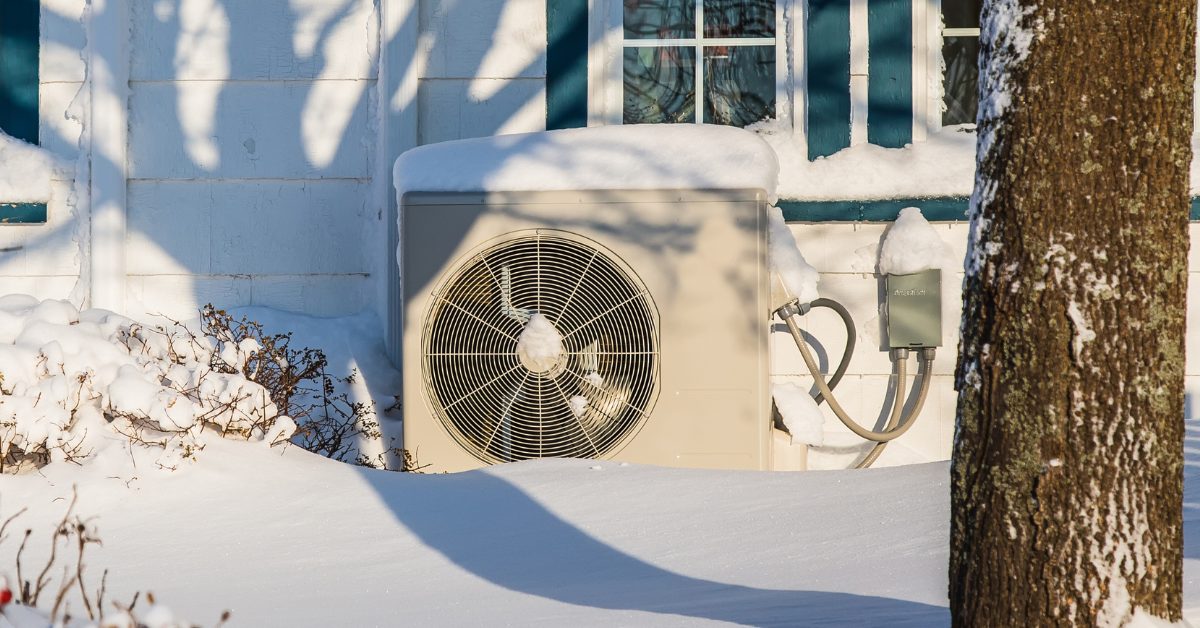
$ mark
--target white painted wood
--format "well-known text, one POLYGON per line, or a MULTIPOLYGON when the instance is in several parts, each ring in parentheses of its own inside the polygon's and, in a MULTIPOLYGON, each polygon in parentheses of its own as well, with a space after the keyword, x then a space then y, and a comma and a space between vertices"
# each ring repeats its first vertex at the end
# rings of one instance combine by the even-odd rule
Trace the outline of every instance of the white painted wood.
POLYGON ((82 53, 85 47, 85 28, 81 19, 87 0, 41 0, 40 11, 40 22, 39 79, 40 83, 79 82, 85 79, 86 67, 82 53))
POLYGON ((200 308, 209 303, 224 308, 251 305, 251 280, 248 276, 142 275, 130 275, 126 295, 129 306, 128 315, 135 317, 161 315, 180 320, 192 319, 198 316, 200 308))
POLYGON ((929 22, 930 5, 939 0, 913 0, 912 5, 912 68, 911 81, 913 114, 912 137, 914 142, 926 141, 928 134, 929 99, 928 78, 929 69, 928 64, 929 31, 932 26, 929 22))
POLYGON ((850 64, 851 146, 867 143, 868 73, 869 69, 868 48, 868 13, 867 0, 850 0, 849 9, 850 39, 850 64))
POLYGON ((457 139, 545 130, 546 121, 545 81, 538 79, 442 79, 420 81, 418 112, 421 144, 457 139))
POLYGON ((184 273, 211 274, 321 274, 370 273, 371 264, 367 257, 372 250, 361 245, 370 197, 370 181, 337 180, 315 181, 265 181, 193 182, 132 180, 129 197, 129 236, 130 274, 184 273))
POLYGON ((67 114, 69 108, 83 86, 83 83, 53 82, 39 85, 39 110, 40 126, 39 133, 41 146, 54 153, 67 161, 74 161, 79 155, 79 141, 82 127, 77 120, 69 118, 67 114))
POLYGON ((130 101, 129 165, 131 178, 271 178, 370 177, 373 172, 370 162, 374 148, 370 127, 368 90, 374 87, 374 80, 349 80, 345 81, 231 82, 216 83, 217 95, 211 127, 211 140, 215 149, 212 159, 198 159, 180 120, 181 94, 177 83, 133 83, 130 101), (324 128, 314 128, 308 120, 330 123, 324 128))
POLYGON ((251 279, 251 304, 291 311, 302 312, 315 316, 345 316, 357 313, 367 306, 372 292, 371 277, 363 275, 327 276, 254 275, 251 279))
POLYGON ((426 56, 420 43, 420 0, 381 0, 381 64, 377 89, 379 138, 373 193, 381 212, 378 218, 383 224, 374 230, 369 222, 366 228, 374 234, 372 265, 374 288, 374 308, 380 320, 384 321, 385 341, 389 351, 398 344, 402 329, 401 276, 398 253, 400 238, 397 201, 392 179, 392 163, 402 153, 418 145, 419 123, 417 112, 419 77, 425 70, 426 56))
POLYGON ((428 34, 428 66, 424 77, 449 78, 532 78, 545 76, 545 56, 547 37, 545 0, 422 0, 421 31, 428 34))
POLYGON ((126 262, 124 243, 126 227, 127 132, 128 72, 128 17, 126 0, 94 0, 91 9, 88 35, 91 51, 89 64, 91 81, 91 200, 89 292, 91 306, 120 312, 124 310, 126 262))
POLYGON ((324 0, 299 2, 292 0, 217 1, 213 0, 130 0, 133 23, 131 77, 135 80, 161 80, 211 78, 216 72, 234 80, 270 80, 375 78, 378 39, 373 0, 324 0), (220 42, 219 51, 196 52, 215 42, 220 42), (189 9, 198 11, 198 20, 183 19, 189 9))
POLYGON ((808 116, 807 98, 806 33, 807 5, 805 0, 789 0, 788 6, 790 13, 789 27, 790 31, 786 40, 789 49, 782 51, 790 61, 791 91, 793 95, 793 134, 800 145, 801 154, 807 154, 808 116))

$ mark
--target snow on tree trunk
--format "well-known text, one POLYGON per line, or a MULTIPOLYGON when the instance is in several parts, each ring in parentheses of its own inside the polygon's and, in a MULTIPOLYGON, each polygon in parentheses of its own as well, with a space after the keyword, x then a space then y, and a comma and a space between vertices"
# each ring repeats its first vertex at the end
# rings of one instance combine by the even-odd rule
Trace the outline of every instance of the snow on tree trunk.
POLYGON ((986 0, 982 17, 978 170, 971 206, 961 347, 957 370, 958 420, 952 467, 952 524, 949 574, 952 617, 959 626, 1122 625, 1138 610, 1172 621, 1181 618, 1182 558, 1182 442, 1184 351, 1196 0, 1157 0, 1153 2, 1080 2, 1076 0, 986 0))

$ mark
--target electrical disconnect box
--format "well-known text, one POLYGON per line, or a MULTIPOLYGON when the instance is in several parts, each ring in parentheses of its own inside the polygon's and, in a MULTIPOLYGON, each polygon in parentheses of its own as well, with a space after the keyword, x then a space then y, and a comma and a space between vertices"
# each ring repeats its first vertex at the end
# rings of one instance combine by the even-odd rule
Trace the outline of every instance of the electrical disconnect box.
POLYGON ((888 343, 890 348, 913 348, 941 346, 941 271, 935 269, 912 274, 898 275, 885 275, 885 281, 888 343))

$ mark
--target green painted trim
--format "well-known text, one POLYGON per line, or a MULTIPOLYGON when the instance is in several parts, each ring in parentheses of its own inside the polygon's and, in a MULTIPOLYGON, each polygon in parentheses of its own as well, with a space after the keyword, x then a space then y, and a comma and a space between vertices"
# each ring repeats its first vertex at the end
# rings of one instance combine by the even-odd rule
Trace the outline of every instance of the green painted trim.
MULTIPOLYGON (((929 197, 880 200, 847 200, 813 201, 781 200, 775 204, 781 209, 786 221, 799 222, 890 222, 896 219, 900 210, 907 207, 919 207, 928 221, 965 221, 969 202, 968 197, 929 197)), ((1192 197, 1190 206, 1189 221, 1200 222, 1200 197, 1192 197)))
POLYGON ((0 224, 35 224, 47 222, 47 205, 43 203, 0 203, 0 224))
POLYGON ((901 209, 914 206, 920 208, 926 219, 933 221, 965 221, 969 202, 968 197, 931 197, 878 200, 848 200, 814 201, 781 200, 777 204, 787 221, 814 222, 888 222, 896 219, 901 209))
POLYGON ((868 0, 868 41, 869 59, 868 82, 868 142, 890 148, 900 148, 912 142, 913 107, 912 102, 912 0, 868 0))
POLYGON ((851 118, 850 105, 850 41, 849 0, 809 0, 806 31, 808 147, 808 159, 830 155, 849 146, 851 118))
POLYGON ((588 0, 546 0, 547 22, 546 85, 547 129, 558 129, 583 127, 587 125, 588 31, 588 0))
POLYGON ((40 0, 3 0, 0 10, 0 129, 12 136, 34 144, 39 143, 39 72, 40 0))

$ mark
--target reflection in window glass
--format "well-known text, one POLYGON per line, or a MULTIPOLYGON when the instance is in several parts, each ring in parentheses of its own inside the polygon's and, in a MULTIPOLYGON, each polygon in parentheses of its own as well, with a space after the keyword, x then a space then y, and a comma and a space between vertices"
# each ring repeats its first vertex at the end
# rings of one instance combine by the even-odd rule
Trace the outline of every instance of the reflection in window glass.
POLYGON ((695 49, 690 47, 630 47, 624 49, 623 59, 624 69, 624 88, 623 123, 652 123, 695 122, 695 86, 694 79, 695 49))
POLYGON ((658 39, 691 38, 695 33, 695 0, 623 0, 624 9, 623 20, 625 37, 629 39, 658 39))
POLYGON ((775 68, 775 52, 773 46, 716 46, 704 48, 704 123, 743 127, 774 115, 776 99, 775 68))
POLYGON ((982 0, 942 0, 942 11, 945 28, 978 28, 981 9, 982 0))
POLYGON ((942 119, 942 125, 952 125, 975 122, 978 99, 977 83, 978 77, 977 61, 979 46, 979 37, 964 36, 962 37, 944 37, 942 53, 945 65, 944 86, 944 102, 946 107, 942 119))
POLYGON ((704 33, 706 37, 775 37, 775 12, 776 0, 704 0, 704 33))

